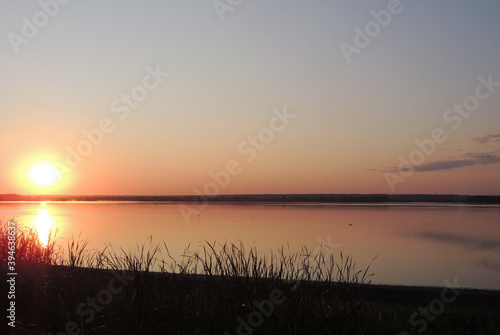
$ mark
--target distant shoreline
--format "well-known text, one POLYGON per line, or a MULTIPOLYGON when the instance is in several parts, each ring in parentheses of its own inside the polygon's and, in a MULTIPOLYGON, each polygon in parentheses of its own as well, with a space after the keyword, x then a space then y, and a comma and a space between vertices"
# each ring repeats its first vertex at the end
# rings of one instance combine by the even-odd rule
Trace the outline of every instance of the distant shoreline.
POLYGON ((500 204, 500 195, 464 195, 442 194, 340 194, 245 194, 204 196, 182 195, 149 196, 133 195, 30 195, 8 194, 0 194, 0 201, 129 201, 152 202, 193 202, 202 203, 206 202, 229 203, 417 203, 445 203, 468 204, 500 204))

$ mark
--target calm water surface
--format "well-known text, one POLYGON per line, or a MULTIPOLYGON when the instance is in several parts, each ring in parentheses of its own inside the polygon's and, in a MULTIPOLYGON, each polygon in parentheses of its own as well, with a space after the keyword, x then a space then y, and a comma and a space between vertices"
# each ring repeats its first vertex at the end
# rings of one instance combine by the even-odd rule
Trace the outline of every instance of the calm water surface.
POLYGON ((413 285, 443 285, 443 280, 457 278, 460 285, 477 288, 500 289, 500 206, 436 205, 414 204, 367 205, 339 204, 310 205, 302 204, 242 205, 212 204, 203 209, 199 216, 193 214, 189 223, 184 220, 177 203, 124 203, 114 202, 84 203, 0 203, 0 218, 7 220, 13 218, 20 224, 37 227, 42 239, 49 229, 58 230, 58 238, 63 241, 72 235, 90 239, 89 248, 102 249, 107 241, 116 247, 130 248, 143 243, 151 234, 156 242, 165 241, 173 255, 180 255, 188 244, 196 246, 202 241, 237 242, 241 240, 246 246, 255 245, 264 252, 288 243, 293 250, 299 250, 303 244, 312 252, 329 252, 323 245, 330 245, 336 257, 340 251, 352 255, 358 267, 363 269, 377 255, 370 269, 376 274, 372 279, 373 283, 413 285))

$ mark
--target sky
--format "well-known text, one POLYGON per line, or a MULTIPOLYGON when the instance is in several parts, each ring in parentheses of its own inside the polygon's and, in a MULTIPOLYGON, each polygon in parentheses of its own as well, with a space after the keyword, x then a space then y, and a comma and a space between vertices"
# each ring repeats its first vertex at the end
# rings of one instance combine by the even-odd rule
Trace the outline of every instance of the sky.
POLYGON ((149 1, 43 0, 37 1, 4 1, 0 3, 0 65, 0 193, 36 194, 141 195, 282 193, 409 193, 500 194, 500 3, 495 0, 471 1, 392 0, 388 1, 305 1, 301 0, 273 1, 226 0, 206 1, 149 1), (41 186, 33 176, 33 168, 45 163, 55 178, 41 186))

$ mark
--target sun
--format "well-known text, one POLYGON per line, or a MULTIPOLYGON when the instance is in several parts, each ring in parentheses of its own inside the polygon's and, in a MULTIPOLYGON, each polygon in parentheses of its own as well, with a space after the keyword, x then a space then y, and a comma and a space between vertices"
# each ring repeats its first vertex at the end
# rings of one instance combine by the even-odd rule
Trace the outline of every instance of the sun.
POLYGON ((30 170, 29 175, 30 179, 39 187, 46 187, 51 186, 56 183, 59 179, 59 174, 56 168, 52 164, 45 162, 36 165, 30 170))

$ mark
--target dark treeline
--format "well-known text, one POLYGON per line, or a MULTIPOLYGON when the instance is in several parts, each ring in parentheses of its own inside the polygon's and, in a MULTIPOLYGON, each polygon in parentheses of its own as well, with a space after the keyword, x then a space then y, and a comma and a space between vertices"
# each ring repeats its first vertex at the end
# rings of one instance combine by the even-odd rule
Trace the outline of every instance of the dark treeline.
POLYGON ((451 203, 474 204, 500 204, 500 196, 473 195, 419 194, 306 194, 245 194, 204 196, 182 195, 145 196, 139 195, 34 195, 0 194, 0 201, 133 201, 156 202, 196 202, 201 203, 205 202, 268 203, 408 203, 412 202, 431 203, 451 203))

